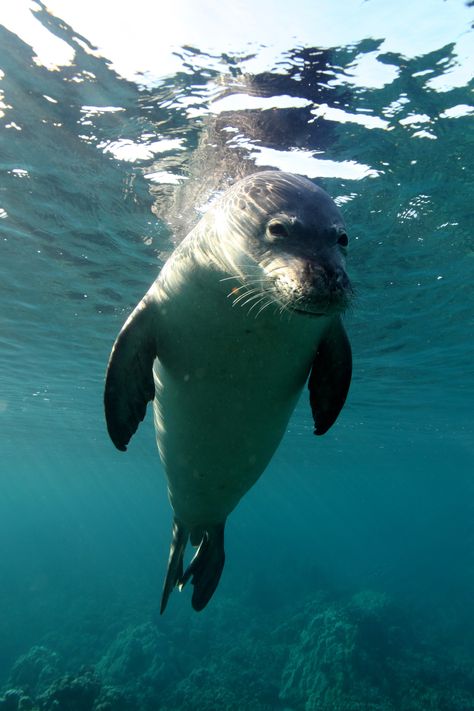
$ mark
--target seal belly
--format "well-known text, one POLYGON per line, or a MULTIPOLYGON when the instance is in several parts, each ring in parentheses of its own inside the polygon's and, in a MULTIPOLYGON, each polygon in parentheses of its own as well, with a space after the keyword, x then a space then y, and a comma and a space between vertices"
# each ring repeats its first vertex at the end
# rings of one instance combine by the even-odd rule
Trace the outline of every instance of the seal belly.
MULTIPOLYGON (((192 333, 181 334, 179 341, 179 362, 172 352, 155 362, 154 372, 156 391, 154 411, 158 448, 167 477, 170 500, 176 515, 189 529, 222 522, 263 472, 279 443, 309 372, 315 348, 314 331, 303 342, 293 337, 291 324, 272 318, 268 323, 262 318, 258 324, 246 312, 237 316, 228 300, 225 308, 230 310, 229 318, 218 324, 210 324, 207 310, 206 327, 212 327, 214 335, 211 343, 197 345, 192 333)), ((200 331, 199 312, 189 319, 200 331)))
POLYGON ((191 529, 195 526, 222 522, 249 488, 253 485, 263 471, 279 443, 301 388, 285 401, 268 394, 264 404, 255 392, 251 382, 232 387, 224 382, 214 383, 204 380, 197 382, 190 380, 178 383, 159 366, 154 370, 157 390, 154 406, 158 448, 168 480, 170 500, 177 517, 191 529))

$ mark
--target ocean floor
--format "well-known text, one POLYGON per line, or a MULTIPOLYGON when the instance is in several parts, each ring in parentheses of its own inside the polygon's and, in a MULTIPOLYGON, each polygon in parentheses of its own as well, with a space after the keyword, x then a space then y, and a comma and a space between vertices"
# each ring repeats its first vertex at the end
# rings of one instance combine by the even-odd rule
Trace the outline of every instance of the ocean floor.
POLYGON ((255 611, 244 618, 241 604, 228 599, 216 600, 211 615, 194 615, 182 623, 161 618, 126 627, 118 633, 95 663, 74 668, 51 643, 34 646, 16 660, 0 698, 0 710, 5 711, 173 711, 234 711, 238 710, 267 711, 470 711, 474 708, 474 660, 462 649, 449 653, 427 624, 414 615, 411 619, 384 594, 368 590, 344 599, 329 599, 321 594, 289 609, 286 622, 282 623, 281 609, 275 625, 275 612, 255 611))

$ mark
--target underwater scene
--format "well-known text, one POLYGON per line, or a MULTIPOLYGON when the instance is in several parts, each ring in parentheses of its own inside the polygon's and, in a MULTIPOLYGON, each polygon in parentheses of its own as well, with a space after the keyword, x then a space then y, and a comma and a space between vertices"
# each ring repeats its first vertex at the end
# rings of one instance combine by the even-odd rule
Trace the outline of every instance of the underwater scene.
MULTIPOLYGON (((474 710, 474 260, 473 3, 465 0, 355 0, 240 1, 225 6, 213 0, 133 3, 1 0, 0 17, 0 711, 470 711, 474 710), (287 335, 284 303, 278 312, 276 347, 263 337, 229 394, 211 398, 212 383, 198 391, 193 412, 169 447, 177 458, 207 436, 223 460, 240 500, 226 521, 225 567, 202 604, 196 604, 199 569, 189 562, 197 549, 188 544, 184 562, 195 578, 176 561, 168 597, 161 603, 174 524, 166 477, 157 451, 152 403, 124 453, 111 442, 104 413, 104 385, 108 360, 119 331, 175 249, 201 218, 215 254, 231 231, 222 217, 235 219, 235 204, 219 213, 219 197, 236 182, 260 171, 282 171, 302 176, 329 194, 343 217, 336 236, 350 284, 341 269, 327 288, 350 294, 338 303, 353 358, 349 394, 330 392, 327 434, 315 437, 314 389, 339 380, 342 362, 329 356, 322 385, 292 384, 290 420, 274 426, 281 405, 262 374, 273 373, 282 390, 300 341, 287 335), (245 431, 255 435, 253 447, 275 426, 282 440, 256 485, 238 488, 245 431), (238 443, 234 452, 220 435, 234 412, 242 413, 229 427, 238 443)), ((225 316, 219 329, 204 289, 194 291, 193 240, 187 262, 172 284, 195 305, 207 304, 205 328, 173 311, 164 346, 180 328, 186 336, 186 356, 226 348, 226 373, 243 358, 232 318, 257 330, 276 306, 261 297, 259 280, 241 297, 229 270, 225 316)), ((120 375, 122 390, 140 398, 127 429, 129 439, 153 395, 136 384, 147 351, 146 328, 138 321, 139 352, 120 375)), ((169 490, 175 512, 185 508, 199 472, 193 470, 169 490)), ((265 238, 272 259, 288 226, 279 212, 265 238)), ((189 526, 192 544, 202 552, 212 535, 189 526)), ((167 384, 171 412, 184 413, 184 399, 167 384)), ((112 387, 108 421, 123 412, 112 387)), ((206 288, 212 269, 202 253, 206 288)), ((291 316, 307 324, 316 320, 309 313, 291 316)), ((299 235, 294 259, 302 259, 299 235)))

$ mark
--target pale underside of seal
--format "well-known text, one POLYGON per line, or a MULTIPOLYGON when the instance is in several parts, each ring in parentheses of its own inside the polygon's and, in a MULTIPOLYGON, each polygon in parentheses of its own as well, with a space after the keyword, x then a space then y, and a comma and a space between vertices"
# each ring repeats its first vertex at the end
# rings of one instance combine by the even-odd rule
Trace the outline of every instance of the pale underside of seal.
POLYGON ((216 589, 224 564, 224 526, 227 517, 263 472, 279 444, 302 389, 307 380, 316 434, 323 434, 333 425, 345 401, 351 378, 351 348, 340 317, 350 302, 351 288, 345 271, 346 229, 338 207, 324 191, 305 178, 275 171, 267 171, 244 178, 227 191, 211 208, 169 258, 155 282, 126 321, 115 342, 108 365, 104 400, 109 435, 118 449, 124 450, 145 414, 147 403, 153 400, 157 444, 167 480, 169 496, 174 513, 173 535, 161 606, 162 613, 174 586, 180 588, 191 578, 194 586, 192 604, 197 611, 204 608, 216 589), (182 563, 187 540, 199 548, 185 572, 182 563))

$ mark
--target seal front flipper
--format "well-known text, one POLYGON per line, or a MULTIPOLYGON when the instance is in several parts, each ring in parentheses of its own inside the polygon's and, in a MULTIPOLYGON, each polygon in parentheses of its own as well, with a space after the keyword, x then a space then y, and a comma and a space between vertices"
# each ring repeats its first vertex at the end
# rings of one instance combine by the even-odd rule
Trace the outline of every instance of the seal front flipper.
POLYGON ((145 415, 147 402, 153 400, 155 393, 153 374, 153 363, 157 354, 154 333, 155 305, 148 293, 138 304, 125 323, 114 344, 107 367, 104 397, 105 415, 109 434, 116 447, 122 451, 126 450, 127 444, 145 415))
POLYGON ((334 423, 338 416, 345 402, 351 381, 352 367, 352 356, 350 343, 339 316, 325 334, 319 345, 314 359, 308 384, 310 395, 310 402, 315 426, 314 434, 319 435, 325 434, 334 423))

